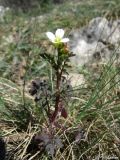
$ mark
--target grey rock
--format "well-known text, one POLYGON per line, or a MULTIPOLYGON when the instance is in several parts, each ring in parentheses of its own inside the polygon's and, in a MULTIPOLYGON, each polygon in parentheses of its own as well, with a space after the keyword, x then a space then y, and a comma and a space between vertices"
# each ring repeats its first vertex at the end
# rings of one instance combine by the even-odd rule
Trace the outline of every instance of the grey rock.
POLYGON ((74 73, 76 72, 72 73, 69 73, 69 75, 64 75, 72 87, 80 86, 84 84, 85 86, 85 79, 83 75, 78 73, 74 73))
POLYGON ((86 64, 95 62, 96 60, 99 61, 103 61, 107 62, 107 59, 108 61, 117 47, 119 50, 120 36, 120 20, 112 21, 114 22, 108 21, 106 18, 98 17, 93 19, 89 22, 88 26, 86 26, 81 29, 76 31, 76 30, 71 33, 72 38, 70 45, 71 50, 76 56, 72 58, 71 57, 71 61, 75 67, 78 67, 86 64))

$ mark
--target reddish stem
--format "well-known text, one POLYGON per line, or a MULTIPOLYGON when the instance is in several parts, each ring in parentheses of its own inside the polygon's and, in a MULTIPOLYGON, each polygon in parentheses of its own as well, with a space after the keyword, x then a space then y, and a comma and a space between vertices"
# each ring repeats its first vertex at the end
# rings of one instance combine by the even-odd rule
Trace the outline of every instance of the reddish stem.
POLYGON ((58 68, 56 72, 57 81, 56 82, 56 95, 55 106, 55 110, 52 115, 50 121, 52 124, 54 122, 58 114, 59 109, 60 95, 60 88, 61 78, 65 65, 65 61, 63 67, 62 66, 61 70, 59 70, 61 65, 59 63, 60 58, 59 60, 61 54, 62 54, 59 48, 58 50, 58 58, 57 65, 58 63, 58 68))
POLYGON ((56 94, 55 107, 55 111, 54 111, 50 121, 52 124, 54 122, 57 116, 59 109, 60 95, 60 88, 61 76, 61 72, 60 74, 58 70, 57 72, 57 76, 56 89, 57 90, 56 94))

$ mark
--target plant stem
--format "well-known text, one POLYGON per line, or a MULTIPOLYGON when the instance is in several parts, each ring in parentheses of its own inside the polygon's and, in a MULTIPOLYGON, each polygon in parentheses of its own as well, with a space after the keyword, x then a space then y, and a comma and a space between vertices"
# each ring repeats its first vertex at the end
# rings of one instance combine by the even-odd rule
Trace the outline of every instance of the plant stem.
POLYGON ((56 74, 57 75, 56 88, 56 95, 55 106, 55 110, 51 118, 51 121, 49 122, 54 122, 57 116, 59 108, 60 96, 60 85, 61 79, 61 75, 58 70, 56 74))
POLYGON ((61 66, 60 57, 61 55, 59 47, 57 51, 58 53, 57 65, 56 76, 56 92, 55 107, 54 106, 55 110, 52 115, 50 122, 53 123, 55 120, 57 116, 59 109, 60 95, 60 90, 61 76, 61 71, 60 70, 61 66))
POLYGON ((60 89, 61 79, 64 69, 67 59, 64 59, 64 61, 61 61, 61 54, 62 56, 61 48, 58 48, 58 58, 57 63, 56 78, 56 94, 55 107, 54 106, 55 110, 52 115, 50 121, 52 124, 54 122, 58 114, 59 108, 59 104, 61 97, 60 89), (63 62, 65 63, 62 63, 63 62))

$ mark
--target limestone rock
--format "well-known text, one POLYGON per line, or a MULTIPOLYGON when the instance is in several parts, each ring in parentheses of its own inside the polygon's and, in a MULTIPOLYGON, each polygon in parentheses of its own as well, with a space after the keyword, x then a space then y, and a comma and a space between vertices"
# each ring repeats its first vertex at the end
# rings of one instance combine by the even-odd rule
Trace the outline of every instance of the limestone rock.
POLYGON ((71 33, 72 37, 72 39, 70 45, 71 50, 76 56, 72 58, 71 59, 72 64, 77 67, 86 64, 95 62, 97 60, 101 61, 105 61, 109 60, 115 50, 119 45, 120 41, 120 20, 112 21, 114 22, 108 21, 106 18, 98 17, 90 21, 88 25, 77 31, 73 31, 73 33, 71 33))

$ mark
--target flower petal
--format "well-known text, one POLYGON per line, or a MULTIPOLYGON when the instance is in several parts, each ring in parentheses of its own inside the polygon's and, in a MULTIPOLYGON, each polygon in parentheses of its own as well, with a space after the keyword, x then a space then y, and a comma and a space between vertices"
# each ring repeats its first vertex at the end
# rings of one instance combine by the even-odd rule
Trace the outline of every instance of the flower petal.
POLYGON ((53 42, 55 41, 55 35, 51 32, 47 32, 46 34, 50 41, 53 42))
POLYGON ((64 34, 64 30, 62 29, 57 29, 55 35, 56 37, 63 38, 64 34))
POLYGON ((64 38, 60 41, 64 43, 65 43, 69 42, 69 38, 64 38))

